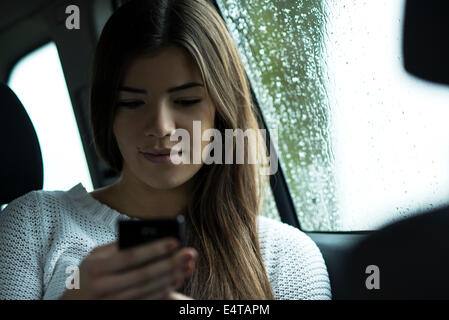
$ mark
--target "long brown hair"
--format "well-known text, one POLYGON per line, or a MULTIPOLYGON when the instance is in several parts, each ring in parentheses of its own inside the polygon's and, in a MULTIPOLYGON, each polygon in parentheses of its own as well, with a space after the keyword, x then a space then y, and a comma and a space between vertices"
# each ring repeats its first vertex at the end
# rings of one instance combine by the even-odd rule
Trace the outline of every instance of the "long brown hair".
MULTIPOLYGON (((133 59, 142 54, 153 54, 166 47, 176 45, 186 50, 199 67, 208 93, 216 109, 215 127, 225 137, 225 129, 259 130, 251 99, 249 84, 240 57, 221 17, 206 0, 131 0, 116 11, 108 21, 101 34, 94 59, 90 100, 90 115, 93 137, 98 154, 118 173, 122 170, 123 160, 113 134, 112 125, 115 116, 118 87, 127 67, 133 59)), ((196 182, 191 201, 184 212, 187 222, 186 243, 199 251, 199 257, 194 273, 180 290, 196 299, 273 299, 272 289, 262 259, 257 230, 257 217, 261 201, 264 180, 256 166, 246 162, 242 164, 204 164, 194 178, 196 182)), ((259 160, 268 155, 263 143, 259 143, 248 148, 256 152, 259 160)))

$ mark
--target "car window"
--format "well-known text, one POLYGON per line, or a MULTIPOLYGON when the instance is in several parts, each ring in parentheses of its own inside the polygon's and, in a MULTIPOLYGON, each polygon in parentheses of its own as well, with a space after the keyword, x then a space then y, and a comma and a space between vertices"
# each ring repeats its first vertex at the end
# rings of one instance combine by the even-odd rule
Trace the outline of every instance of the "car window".
POLYGON ((278 130, 278 153, 302 228, 308 231, 338 231, 371 230, 417 212, 449 204, 449 133, 446 122, 449 117, 449 93, 444 88, 415 79, 404 71, 402 63, 401 40, 404 1, 381 0, 377 1, 303 0, 296 1, 242 0, 216 0, 218 5, 237 45, 269 130, 278 130))
POLYGON ((33 124, 39 141, 43 158, 44 176, 43 190, 68 190, 80 181, 90 192, 93 188, 73 110, 59 58, 57 49, 54 43, 50 42, 28 54, 18 61, 11 71, 8 84, 21 101, 33 124))

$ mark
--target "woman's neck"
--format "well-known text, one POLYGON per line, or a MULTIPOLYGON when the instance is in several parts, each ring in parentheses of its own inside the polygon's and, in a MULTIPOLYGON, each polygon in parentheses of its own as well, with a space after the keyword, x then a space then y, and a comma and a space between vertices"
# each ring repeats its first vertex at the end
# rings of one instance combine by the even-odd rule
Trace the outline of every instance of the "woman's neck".
POLYGON ((188 181, 182 185, 172 189, 165 190, 155 189, 139 181, 122 176, 117 182, 107 187, 96 190, 90 193, 94 198, 115 210, 130 217, 143 219, 160 218, 169 218, 174 217, 180 213, 187 205, 191 195, 192 187, 192 181, 188 181))

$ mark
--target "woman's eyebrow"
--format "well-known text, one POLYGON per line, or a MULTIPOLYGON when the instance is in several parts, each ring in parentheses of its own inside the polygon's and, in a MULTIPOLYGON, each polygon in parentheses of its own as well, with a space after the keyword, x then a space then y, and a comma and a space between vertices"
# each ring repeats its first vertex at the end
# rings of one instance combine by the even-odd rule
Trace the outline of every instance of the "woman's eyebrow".
MULTIPOLYGON (((192 82, 175 87, 167 89, 167 92, 170 93, 191 88, 194 87, 200 86, 203 87, 203 84, 192 82)), ((121 91, 126 91, 130 92, 135 93, 147 94, 147 91, 143 89, 141 89, 125 86, 120 86, 119 89, 121 91)))
POLYGON ((191 82, 179 86, 168 89, 167 92, 170 93, 177 91, 188 89, 194 87, 200 86, 203 87, 203 84, 192 82, 191 82))
POLYGON ((147 91, 143 89, 134 88, 125 86, 120 86, 119 89, 121 91, 126 91, 130 92, 137 93, 147 94, 147 91))

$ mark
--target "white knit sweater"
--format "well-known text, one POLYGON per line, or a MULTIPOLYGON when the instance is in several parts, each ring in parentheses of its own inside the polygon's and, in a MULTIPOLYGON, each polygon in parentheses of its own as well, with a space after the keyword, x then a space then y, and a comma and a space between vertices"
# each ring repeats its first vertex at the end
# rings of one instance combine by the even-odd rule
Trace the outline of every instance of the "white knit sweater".
MULTIPOLYGON (((0 299, 58 299, 66 289, 66 280, 73 272, 66 273, 67 266, 78 266, 86 255, 94 248, 118 239, 117 219, 132 219, 116 211, 94 199, 80 183, 68 191, 33 191, 11 202, 0 214, 0 299)), ((258 225, 261 250, 269 279, 276 299, 331 299, 331 294, 328 273, 322 256, 317 246, 307 235, 295 228, 277 221, 260 216, 258 225)))

